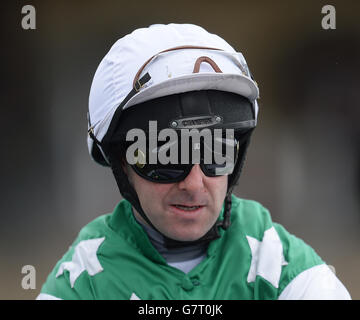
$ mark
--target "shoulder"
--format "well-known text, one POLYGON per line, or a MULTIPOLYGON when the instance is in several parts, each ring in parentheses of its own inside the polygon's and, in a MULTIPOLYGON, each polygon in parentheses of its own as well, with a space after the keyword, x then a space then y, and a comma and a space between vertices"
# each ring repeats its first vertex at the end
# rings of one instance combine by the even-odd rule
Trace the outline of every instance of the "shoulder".
POLYGON ((93 220, 81 229, 77 237, 67 251, 55 266, 42 287, 41 292, 37 299, 64 299, 69 300, 76 299, 93 299, 97 297, 92 287, 92 278, 103 272, 104 268, 104 262, 112 253, 114 247, 113 243, 116 242, 119 248, 127 245, 125 241, 122 241, 122 237, 115 232, 111 227, 111 222, 113 215, 122 213, 122 211, 126 209, 121 201, 112 213, 102 215, 93 220))
POLYGON ((234 228, 240 229, 244 231, 247 235, 255 237, 263 237, 264 231, 272 227, 272 221, 270 213, 262 204, 256 201, 247 199, 239 198, 233 195, 232 198, 232 202, 231 221, 234 228))
MULTIPOLYGON (((249 243, 257 241, 263 245, 267 245, 267 243, 277 244, 283 255, 286 261, 302 260, 305 264, 318 263, 322 263, 322 261, 312 248, 303 241, 290 233, 281 225, 275 222, 273 222, 269 211, 260 203, 252 200, 240 199, 236 197, 233 197, 234 208, 233 209, 232 216, 234 214, 232 221, 234 223, 234 227, 242 232, 249 243)), ((265 247, 270 251, 271 247, 265 247)))
POLYGON ((282 242, 284 254, 289 264, 285 267, 281 278, 281 282, 279 288, 279 295, 278 299, 285 300, 309 300, 320 299, 333 300, 351 299, 350 294, 335 274, 321 258, 312 247, 299 238, 289 233, 284 227, 279 224, 274 223, 274 226, 282 242))
POLYGON ((249 249, 251 260, 247 279, 249 283, 253 282, 257 283, 256 288, 263 288, 254 295, 261 299, 269 298, 276 299, 299 299, 318 296, 327 299, 331 296, 336 299, 349 297, 347 291, 312 247, 299 238, 291 234, 281 225, 272 221, 269 210, 257 201, 242 199, 233 196, 232 223, 233 230, 249 249), (324 287, 326 281, 333 284, 331 289, 324 287), (265 296, 264 292, 271 292, 271 296, 265 296))

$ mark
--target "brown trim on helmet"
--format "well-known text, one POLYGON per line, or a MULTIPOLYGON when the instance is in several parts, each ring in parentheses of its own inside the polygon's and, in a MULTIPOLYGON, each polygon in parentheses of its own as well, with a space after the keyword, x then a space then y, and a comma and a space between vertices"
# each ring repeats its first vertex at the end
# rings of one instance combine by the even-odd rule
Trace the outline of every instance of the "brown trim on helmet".
POLYGON ((211 58, 204 56, 200 56, 196 61, 194 65, 193 73, 199 73, 201 63, 204 62, 205 62, 211 65, 211 66, 217 74, 218 73, 222 73, 221 69, 218 66, 211 58))

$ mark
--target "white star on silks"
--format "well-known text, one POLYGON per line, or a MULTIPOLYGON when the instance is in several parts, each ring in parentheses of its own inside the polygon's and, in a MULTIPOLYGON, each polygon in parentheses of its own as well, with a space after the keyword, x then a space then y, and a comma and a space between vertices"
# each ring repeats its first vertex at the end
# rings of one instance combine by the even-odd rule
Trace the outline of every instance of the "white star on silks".
POLYGON ((72 261, 68 261, 61 263, 57 273, 56 278, 63 274, 64 270, 68 270, 70 275, 70 284, 73 289, 76 280, 80 275, 83 271, 87 271, 90 276, 92 276, 102 271, 103 269, 97 257, 97 253, 98 249, 101 244, 105 239, 105 237, 99 238, 80 241, 76 246, 72 257, 72 261))
POLYGON ((283 247, 280 239, 274 227, 272 227, 265 231, 262 241, 260 241, 255 238, 246 235, 251 251, 252 258, 247 279, 247 282, 254 282, 257 275, 258 275, 270 282, 275 288, 278 288, 282 267, 283 266, 288 264, 285 260, 283 253, 283 247))

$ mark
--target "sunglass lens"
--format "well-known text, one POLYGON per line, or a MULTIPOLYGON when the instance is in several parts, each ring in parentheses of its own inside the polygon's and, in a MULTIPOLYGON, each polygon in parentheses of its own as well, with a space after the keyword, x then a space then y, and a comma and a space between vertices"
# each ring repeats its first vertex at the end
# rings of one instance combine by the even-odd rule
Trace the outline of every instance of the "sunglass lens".
POLYGON ((164 165, 158 164, 160 165, 146 165, 140 169, 137 165, 132 166, 137 173, 146 179, 154 182, 163 183, 170 183, 180 181, 186 176, 189 170, 188 166, 182 165, 164 165))
POLYGON ((206 175, 212 177, 226 175, 228 175, 232 173, 234 168, 234 164, 232 163, 225 163, 220 165, 218 164, 201 164, 201 166, 205 174, 206 175))

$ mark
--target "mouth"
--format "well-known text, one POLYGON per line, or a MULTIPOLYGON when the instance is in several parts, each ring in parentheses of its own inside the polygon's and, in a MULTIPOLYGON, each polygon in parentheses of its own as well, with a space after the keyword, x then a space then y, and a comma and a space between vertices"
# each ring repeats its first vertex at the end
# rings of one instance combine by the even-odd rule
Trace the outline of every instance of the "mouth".
POLYGON ((184 218, 193 218, 201 213, 205 207, 205 205, 189 204, 190 205, 180 204, 172 204, 170 207, 172 208, 172 212, 176 214, 177 215, 179 215, 184 218))
POLYGON ((175 205, 171 205, 174 207, 181 210, 188 211, 194 211, 199 209, 205 206, 200 205, 196 205, 190 206, 186 205, 174 204, 175 205))

